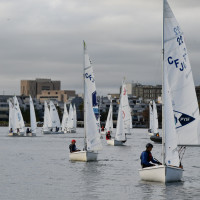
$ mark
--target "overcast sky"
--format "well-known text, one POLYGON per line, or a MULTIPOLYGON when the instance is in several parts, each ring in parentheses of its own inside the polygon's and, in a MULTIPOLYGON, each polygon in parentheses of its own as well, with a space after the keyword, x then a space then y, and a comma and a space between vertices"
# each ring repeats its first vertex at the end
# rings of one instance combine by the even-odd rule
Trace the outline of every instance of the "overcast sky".
MULTIPOLYGON (((20 79, 50 78, 54 80, 61 80, 62 89, 75 89, 78 93, 82 92, 82 66, 83 54, 82 39, 86 41, 90 57, 93 63, 98 94, 104 94, 118 92, 123 77, 126 77, 126 82, 140 82, 144 84, 161 84, 161 53, 162 19, 162 0, 0 0, 0 95, 5 91, 5 94, 20 94, 20 79)), ((192 67, 194 79, 196 85, 200 84, 200 4, 200 0, 169 0, 170 5, 181 27, 184 32, 190 60, 192 67)))

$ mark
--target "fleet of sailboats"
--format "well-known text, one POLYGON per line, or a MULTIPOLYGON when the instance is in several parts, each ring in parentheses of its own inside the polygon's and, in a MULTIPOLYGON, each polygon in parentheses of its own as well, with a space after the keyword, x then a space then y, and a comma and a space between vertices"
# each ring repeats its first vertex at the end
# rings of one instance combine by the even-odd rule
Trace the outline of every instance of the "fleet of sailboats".
MULTIPOLYGON (((200 120, 199 109, 194 84, 193 77, 183 33, 169 5, 167 0, 163 0, 163 37, 162 41, 163 49, 162 74, 162 139, 158 130, 158 118, 157 109, 155 101, 150 102, 149 107, 149 133, 151 140, 156 141, 152 138, 160 138, 162 142, 162 164, 157 166, 148 167, 140 169, 139 173, 142 180, 149 181, 164 182, 162 183, 178 181, 182 180, 183 171, 180 154, 181 150, 187 146, 200 146, 200 120)), ((95 80, 93 69, 87 50, 86 44, 83 40, 83 74, 84 96, 84 149, 69 154, 70 161, 83 161, 85 162, 97 160, 98 152, 102 147, 100 137, 100 119, 95 80)), ((43 134, 53 134, 76 133, 77 121, 76 105, 69 104, 69 111, 65 102, 62 123, 61 122, 55 104, 51 101, 44 101, 44 121, 42 130, 43 134)), ((115 138, 107 139, 107 144, 114 146, 122 146, 127 140, 126 135, 131 134, 132 124, 132 118, 125 81, 122 82, 115 138)), ((9 100, 9 136, 25 136, 25 125, 17 97, 15 96, 9 100)), ((29 99, 30 107, 30 131, 26 133, 26 136, 36 136, 37 128, 36 116, 33 101, 30 95, 29 99)), ((113 107, 111 99, 104 132, 102 134, 109 132, 113 133, 113 107)))
POLYGON ((65 133, 61 130, 61 125, 58 113, 56 108, 53 102, 51 100, 49 103, 49 107, 46 101, 44 103, 44 116, 43 131, 42 129, 43 134, 61 134, 65 133), (50 110, 49 108, 50 106, 50 110))

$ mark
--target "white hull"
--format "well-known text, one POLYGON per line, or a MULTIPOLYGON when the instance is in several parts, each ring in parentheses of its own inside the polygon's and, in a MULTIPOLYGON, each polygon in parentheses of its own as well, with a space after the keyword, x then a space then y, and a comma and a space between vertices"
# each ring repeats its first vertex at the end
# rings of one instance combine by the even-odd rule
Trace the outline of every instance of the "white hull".
POLYGON ((8 136, 21 137, 25 136, 24 135, 24 132, 19 132, 21 133, 9 133, 8 136))
POLYGON ((156 166, 144 168, 139 170, 139 172, 141 179, 147 181, 160 182, 164 183, 169 182, 174 182, 181 181, 183 170, 183 169, 176 167, 170 166, 158 165, 160 166, 156 166))
POLYGON ((76 129, 68 129, 66 133, 76 133, 76 129))
POLYGON ((28 137, 35 137, 37 135, 34 133, 29 133, 25 135, 28 137))
POLYGON ((69 157, 71 161, 81 161, 85 162, 92 161, 96 161, 97 159, 97 157, 98 153, 86 151, 77 151, 79 152, 74 152, 69 154, 69 157))
POLYGON ((52 131, 42 131, 44 135, 45 134, 64 134, 64 132, 62 131, 58 132, 52 131))
POLYGON ((100 134, 102 135, 106 135, 106 132, 105 131, 101 131, 100 134))
POLYGON ((122 146, 124 143, 121 141, 116 141, 118 140, 110 139, 112 140, 107 140, 107 144, 114 146, 122 146))

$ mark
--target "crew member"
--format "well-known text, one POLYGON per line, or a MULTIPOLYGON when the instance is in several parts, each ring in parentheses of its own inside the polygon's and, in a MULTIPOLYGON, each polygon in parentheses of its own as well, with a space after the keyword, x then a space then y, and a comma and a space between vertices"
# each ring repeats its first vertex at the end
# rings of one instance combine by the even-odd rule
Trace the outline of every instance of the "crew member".
POLYGON ((71 142, 70 146, 69 144, 70 153, 76 152, 81 150, 77 149, 75 144, 76 142, 77 141, 73 139, 71 142))
POLYGON ((110 132, 109 130, 106 134, 106 140, 110 140, 111 138, 110 132))
POLYGON ((151 155, 151 151, 153 147, 154 146, 150 143, 149 142, 146 146, 146 151, 143 151, 140 157, 141 161, 142 168, 148 167, 155 166, 155 164, 162 165, 163 164, 153 158, 152 153, 151 155), (154 164, 152 164, 153 162, 154 164))

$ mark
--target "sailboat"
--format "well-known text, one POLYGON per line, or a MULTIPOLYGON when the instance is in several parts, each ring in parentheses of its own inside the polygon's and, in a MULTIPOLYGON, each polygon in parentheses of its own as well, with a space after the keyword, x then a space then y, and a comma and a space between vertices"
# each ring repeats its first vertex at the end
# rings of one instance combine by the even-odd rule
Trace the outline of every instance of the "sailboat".
POLYGON ((159 166, 144 168, 139 171, 142 180, 165 182, 180 181, 182 177, 183 171, 181 167, 181 152, 183 156, 183 150, 187 146, 200 146, 199 123, 199 111, 195 89, 191 68, 184 39, 183 33, 167 1, 168 0, 163 0, 163 84, 162 88, 163 94, 163 118, 162 155, 163 165, 159 166))
POLYGON ((107 144, 115 146, 121 146, 125 143, 127 139, 126 140, 126 135, 127 129, 130 129, 130 112, 129 108, 127 92, 125 83, 123 80, 122 87, 120 98, 120 103, 118 113, 117 125, 115 139, 113 139, 107 140, 107 144))
POLYGON ((151 129, 153 134, 150 138, 151 140, 157 143, 162 143, 162 138, 159 133, 158 130, 158 120, 157 107, 154 100, 152 101, 153 107, 152 112, 153 114, 152 125, 151 129))
POLYGON ((84 52, 83 72, 84 90, 84 150, 71 153, 70 153, 69 157, 71 161, 85 161, 85 162, 89 161, 93 161, 97 160, 98 150, 102 149, 102 146, 98 129, 97 122, 93 107, 96 103, 97 102, 93 102, 96 100, 96 90, 94 90, 94 88, 96 89, 94 75, 93 70, 87 51, 86 45, 84 41, 83 40, 84 52))
POLYGON ((25 131, 24 130, 25 126, 22 114, 21 113, 20 106, 19 108, 19 103, 16 96, 14 96, 13 99, 13 105, 12 102, 9 102, 9 110, 10 108, 9 112, 10 116, 9 117, 9 136, 24 136, 25 131), (11 130, 12 127, 12 132, 11 130))
POLYGON ((44 112, 44 116, 43 131, 42 129, 44 135, 45 134, 64 134, 64 132, 60 130, 61 128, 60 120, 58 114, 58 113, 54 104, 52 101, 50 101, 49 106, 50 106, 50 110, 49 110, 47 102, 45 100, 44 105, 45 109, 44 112))
POLYGON ((30 133, 27 133, 27 136, 36 136, 36 131, 37 127, 36 118, 34 106, 33 101, 31 97, 31 95, 29 99, 30 103, 30 115, 31 129, 30 133))
POLYGON ((149 127, 148 132, 150 136, 153 136, 154 135, 153 130, 153 113, 152 104, 150 101, 149 106, 149 127))
POLYGON ((107 117, 106 123, 104 131, 101 131, 101 134, 107 134, 105 133, 109 131, 111 134, 113 131, 113 113, 112 98, 111 100, 109 110, 107 117))
POLYGON ((69 115, 67 110, 66 103, 64 103, 64 111, 62 121, 62 131, 64 131, 64 133, 67 133, 67 127, 69 115))
POLYGON ((74 129, 76 133, 77 121, 77 113, 75 103, 73 107, 74 121, 74 129))
POLYGON ((75 112, 73 107, 71 103, 70 105, 69 112, 69 116, 67 126, 67 132, 70 133, 76 133, 76 129, 75 125, 76 127, 76 121, 75 123, 76 118, 75 120, 76 115, 75 117, 76 114, 73 112, 75 112))

